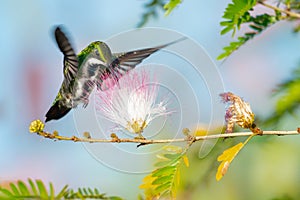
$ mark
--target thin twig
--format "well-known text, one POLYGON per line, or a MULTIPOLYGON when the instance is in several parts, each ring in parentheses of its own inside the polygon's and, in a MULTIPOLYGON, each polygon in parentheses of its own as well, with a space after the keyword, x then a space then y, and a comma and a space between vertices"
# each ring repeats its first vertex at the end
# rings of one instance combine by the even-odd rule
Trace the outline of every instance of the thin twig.
POLYGON ((264 6, 272 9, 276 11, 280 11, 279 12, 287 14, 289 16, 297 18, 300 18, 300 14, 299 13, 291 12, 292 11, 282 9, 271 5, 267 4, 262 1, 259 1, 258 3, 264 6))
MULTIPOLYGON (((86 138, 82 138, 74 136, 70 137, 62 136, 59 135, 46 132, 39 132, 37 134, 43 137, 55 140, 72 141, 77 142, 98 143, 131 143, 150 144, 169 143, 186 142, 191 140, 187 137, 185 138, 165 139, 152 140, 144 139, 139 139, 123 138, 125 139, 119 138, 106 139, 86 138)), ((228 138, 241 137, 250 136, 254 134, 251 132, 237 132, 235 133, 218 134, 203 136, 199 136, 193 137, 193 139, 192 143, 198 141, 202 140, 206 140, 222 138, 228 138)), ((298 131, 263 131, 263 133, 258 136, 265 135, 275 135, 279 136, 290 135, 300 135, 298 131)), ((253 135, 256 136, 258 135, 253 135)))

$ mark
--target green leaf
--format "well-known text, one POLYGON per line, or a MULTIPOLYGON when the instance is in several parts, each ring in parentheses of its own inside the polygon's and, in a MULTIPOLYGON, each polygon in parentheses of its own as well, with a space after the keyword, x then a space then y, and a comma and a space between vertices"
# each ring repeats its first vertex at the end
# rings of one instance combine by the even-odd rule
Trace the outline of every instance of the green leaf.
POLYGON ((18 182, 18 187, 20 191, 21 195, 22 195, 26 196, 30 194, 30 193, 27 187, 24 183, 25 182, 19 181, 18 182))
POLYGON ((241 24, 245 22, 249 17, 249 12, 256 4, 256 0, 233 0, 232 3, 228 4, 227 8, 226 8, 223 16, 222 17, 227 20, 220 23, 220 25, 225 27, 221 32, 221 34, 224 34, 232 30, 233 30, 233 37, 237 28, 238 29, 239 29, 241 24))
POLYGON ((165 183, 161 185, 159 185, 159 186, 155 188, 155 190, 157 193, 161 193, 169 191, 169 190, 172 185, 172 183, 170 182, 166 182, 168 183, 165 183))
POLYGON ((10 187, 12 191, 15 196, 20 196, 20 193, 16 186, 15 187, 14 183, 10 183, 10 187))
POLYGON ((75 196, 76 197, 82 199, 84 199, 84 194, 83 196, 82 191, 80 192, 78 191, 75 196))
POLYGON ((122 199, 122 198, 114 196, 110 197, 107 197, 104 193, 102 194, 101 195, 98 189, 94 189, 94 190, 90 188, 78 188, 77 191, 72 190, 74 189, 66 190, 65 188, 65 192, 61 192, 60 194, 62 195, 63 194, 64 199, 114 199, 118 200, 122 199))
POLYGON ((8 197, 13 197, 14 196, 13 193, 8 190, 4 188, 0 188, 0 198, 1 196, 2 198, 1 193, 7 196, 8 197))
POLYGON ((223 35, 227 33, 233 29, 233 26, 228 26, 221 31, 221 35, 223 35))
POLYGON ((232 23, 232 21, 223 21, 219 23, 221 24, 219 25, 224 26, 230 26, 232 23))
POLYGON ((218 60, 220 60, 224 58, 229 56, 230 55, 242 45, 250 38, 248 37, 240 37, 239 36, 238 41, 231 42, 230 45, 223 48, 224 52, 217 57, 218 60))
MULTIPOLYGON (((217 61, 225 58, 232 54, 232 53, 238 49, 248 41, 253 38, 257 35, 276 22, 277 22, 277 20, 274 16, 267 14, 258 15, 254 17, 248 16, 248 13, 243 20, 238 20, 241 22, 238 24, 243 23, 247 23, 247 25, 253 30, 244 34, 244 35, 237 38, 237 41, 230 42, 230 44, 229 45, 224 47, 223 49, 223 53, 222 53, 217 57, 217 61)), ((229 23, 227 20, 225 24, 225 21, 220 23, 227 27, 225 28, 221 31, 221 34, 224 34, 231 30, 234 25, 229 23)))
POLYGON ((164 9, 166 10, 165 15, 166 16, 168 16, 181 2, 181 0, 169 0, 169 2, 164 5, 164 9))
POLYGON ((157 165, 161 165, 164 167, 160 167, 154 170, 143 179, 143 184, 140 185, 140 188, 144 190, 144 193, 147 199, 158 199, 161 197, 166 197, 166 199, 175 199, 176 193, 176 189, 178 185, 180 176, 179 178, 180 172, 179 174, 181 164, 184 163, 184 165, 188 166, 188 159, 186 155, 186 151, 188 150, 188 147, 183 150, 181 147, 173 146, 168 146, 164 148, 166 153, 157 155, 157 158, 160 160, 157 165))
POLYGON ((47 199, 48 197, 47 189, 46 188, 44 184, 41 180, 36 180, 36 182, 39 192, 40 197, 44 199, 47 199))
POLYGON ((55 197, 55 191, 52 183, 50 181, 49 185, 50 191, 50 199, 54 199, 55 197))
POLYGON ((36 180, 35 183, 30 179, 28 179, 29 187, 22 181, 18 180, 17 184, 11 183, 10 184, 10 190, 4 189, 5 188, 0 188, 0 196, 6 195, 2 198, 6 197, 10 199, 61 199, 64 197, 66 198, 64 199, 84 198, 82 199, 91 198, 106 199, 110 197, 107 197, 103 194, 99 194, 99 191, 95 189, 94 192, 92 189, 88 188, 78 189, 84 194, 80 194, 80 192, 74 193, 73 190, 67 190, 68 186, 66 185, 60 192, 56 197, 54 187, 52 183, 49 183, 49 194, 44 184, 41 180, 36 180))
POLYGON ((82 194, 86 195, 87 197, 89 195, 88 190, 85 188, 82 189, 82 194))
POLYGON ((37 189, 35 185, 31 179, 28 179, 28 182, 31 188, 31 190, 35 196, 38 196, 39 195, 37 189))
POLYGON ((94 192, 97 196, 98 195, 100 194, 99 190, 96 188, 95 187, 94 192))
POLYGON ((90 188, 88 188, 88 190, 90 194, 94 194, 94 191, 90 188))
POLYGON ((275 16, 273 16, 266 14, 260 15, 253 17, 250 15, 249 11, 253 9, 256 4, 256 0, 233 0, 227 7, 224 13, 223 17, 227 21, 222 21, 219 25, 226 27, 221 31, 221 35, 225 34, 233 30, 232 36, 234 36, 237 30, 239 30, 241 25, 247 23, 254 32, 246 33, 244 36, 238 37, 238 41, 232 42, 227 46, 223 48, 224 52, 220 54, 216 59, 219 60, 226 58, 243 45, 250 39, 251 39, 257 34, 261 32, 269 26, 277 21, 275 16))
POLYGON ((154 171, 152 174, 153 177, 157 177, 162 176, 166 174, 170 174, 174 172, 176 170, 176 166, 165 166, 167 167, 160 168, 154 171))
POLYGON ((256 25, 249 25, 249 27, 256 31, 257 31, 261 32, 263 29, 263 27, 256 25))
POLYGON ((154 185, 159 185, 163 184, 167 182, 171 182, 173 178, 173 177, 169 175, 170 176, 163 176, 156 179, 151 183, 154 185))
POLYGON ((56 197, 56 199, 60 199, 66 195, 68 189, 68 185, 65 185, 56 197))
POLYGON ((55 196, 55 192, 54 187, 52 183, 49 183, 49 194, 44 184, 41 180, 37 180, 34 182, 30 179, 28 179, 29 186, 28 188, 25 182, 19 180, 17 183, 18 184, 10 183, 10 190, 6 189, 0 187, 0 198, 3 199, 59 199, 112 199, 119 200, 122 198, 114 196, 110 197, 105 196, 105 194, 100 194, 100 193, 97 189, 85 188, 79 188, 77 192, 75 192, 72 189, 68 190, 68 186, 67 185, 63 187, 59 194, 55 196))

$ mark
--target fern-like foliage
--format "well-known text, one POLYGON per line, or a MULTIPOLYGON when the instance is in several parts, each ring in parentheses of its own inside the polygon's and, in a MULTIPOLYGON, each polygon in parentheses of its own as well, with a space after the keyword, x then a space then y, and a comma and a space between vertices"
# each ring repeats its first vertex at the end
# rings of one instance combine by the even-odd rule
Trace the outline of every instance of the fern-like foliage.
POLYGON ((41 180, 37 180, 33 181, 30 179, 28 179, 28 184, 20 180, 16 183, 9 183, 10 188, 8 189, 0 187, 0 199, 21 199, 19 200, 26 199, 47 199, 51 200, 62 199, 94 199, 117 200, 123 200, 119 197, 107 197, 104 193, 100 193, 97 189, 85 188, 79 188, 76 192, 72 189, 68 189, 68 185, 64 186, 58 194, 56 194, 52 183, 49 183, 49 189, 47 189, 45 185, 41 180))
POLYGON ((164 5, 164 9, 166 10, 165 15, 166 16, 170 14, 182 1, 180 0, 169 0, 169 2, 164 5))
MULTIPOLYGON (((224 52, 220 54, 217 58, 219 60, 226 58, 243 45, 248 41, 253 38, 271 25, 278 21, 283 20, 294 21, 299 20, 300 4, 299 0, 284 0, 278 2, 277 7, 267 4, 262 0, 232 0, 232 3, 228 4, 223 16, 224 20, 219 24, 225 28, 221 31, 221 35, 225 34, 232 31, 232 36, 235 36, 236 31, 240 29, 241 25, 247 25, 251 30, 250 32, 246 32, 243 36, 237 38, 237 41, 232 42, 227 46, 223 48, 224 52), (250 12, 255 10, 258 3, 274 11, 274 15, 266 14, 255 16, 250 12)), ((300 32, 300 26, 299 24, 294 27, 294 32, 300 32)))
MULTIPOLYGON (((288 9, 294 12, 299 13, 300 11, 300 1, 298 0, 285 0, 285 3, 288 9)), ((296 33, 300 32, 300 25, 298 22, 294 28, 294 32, 296 33)), ((296 19, 290 18, 289 20, 298 20, 296 19)))
POLYGON ((164 0, 150 0, 149 2, 144 5, 145 12, 144 12, 140 21, 137 26, 138 27, 142 27, 152 18, 157 18, 160 10, 164 10, 165 12, 165 16, 167 16, 183 1, 179 0, 168 0, 170 1, 164 0))
POLYGON ((256 3, 256 0, 233 0, 231 4, 228 4, 228 5, 224 13, 223 18, 227 21, 223 21, 219 24, 222 26, 226 26, 225 27, 221 32, 222 35, 232 30, 233 30, 233 35, 232 33, 233 37, 237 29, 239 29, 241 24, 248 21, 249 17, 250 17, 249 10, 251 10, 256 3))
POLYGON ((96 188, 92 189, 90 188, 80 188, 76 191, 75 191, 72 189, 69 190, 65 193, 64 198, 65 199, 97 199, 114 200, 122 200, 122 198, 114 196, 108 197, 103 193, 100 193, 98 189, 96 188))
POLYGON ((144 5, 145 12, 144 12, 140 21, 137 26, 138 27, 142 27, 152 18, 157 18, 159 11, 164 9, 165 1, 163 0, 150 0, 149 2, 144 5))
POLYGON ((184 150, 180 147, 172 146, 168 146, 165 153, 158 155, 157 156, 159 160, 154 166, 159 167, 153 171, 143 179, 143 184, 139 187, 143 189, 147 200, 154 199, 162 197, 171 198, 175 198, 176 194, 176 189, 180 179, 180 169, 181 163, 185 163, 186 166, 188 166, 188 159, 186 155, 186 149, 184 150))
POLYGON ((300 65, 293 71, 292 76, 289 80, 288 80, 279 85, 275 92, 275 96, 279 97, 278 98, 274 111, 274 112, 265 122, 266 125, 273 125, 277 124, 279 120, 288 114, 294 114, 296 110, 300 107, 300 65))
MULTIPOLYGON (((252 31, 245 33, 244 36, 240 36, 237 41, 232 42, 227 46, 223 48, 224 52, 217 57, 218 60, 224 59, 230 55, 248 41, 260 33, 268 27, 278 21, 278 16, 275 16, 267 14, 258 15, 254 17, 250 16, 248 12, 241 21, 243 23, 248 23, 249 27, 252 31)), ((225 28, 222 32, 231 30, 233 25, 230 25, 225 28)))

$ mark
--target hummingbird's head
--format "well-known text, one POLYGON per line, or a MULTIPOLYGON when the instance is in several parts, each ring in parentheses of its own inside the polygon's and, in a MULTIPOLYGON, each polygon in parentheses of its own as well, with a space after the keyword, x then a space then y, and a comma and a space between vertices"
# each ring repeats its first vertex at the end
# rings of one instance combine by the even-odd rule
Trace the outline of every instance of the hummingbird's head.
POLYGON ((87 52, 90 53, 94 50, 100 47, 103 43, 104 42, 99 41, 95 41, 91 43, 84 49, 87 49, 87 52))
POLYGON ((67 114, 67 113, 72 109, 63 105, 61 105, 59 101, 56 101, 51 107, 47 113, 46 114, 46 118, 45 122, 55 119, 56 120, 61 118, 67 114))
POLYGON ((100 57, 98 58, 104 62, 107 62, 111 60, 112 58, 112 54, 110 49, 106 43, 99 41, 95 41, 91 43, 84 49, 78 54, 78 58, 79 64, 80 66, 87 57, 88 56, 92 54, 95 54, 95 56, 100 57))

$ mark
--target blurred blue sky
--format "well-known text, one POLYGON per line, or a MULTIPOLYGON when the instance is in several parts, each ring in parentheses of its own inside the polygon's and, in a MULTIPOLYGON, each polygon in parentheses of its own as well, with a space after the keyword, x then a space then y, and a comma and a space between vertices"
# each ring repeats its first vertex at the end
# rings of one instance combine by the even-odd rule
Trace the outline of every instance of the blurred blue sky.
MULTIPOLYGON (((0 46, 1 68, 0 79, 1 83, 0 96, 0 180, 9 180, 24 179, 30 177, 54 182, 57 188, 67 183, 72 187, 84 186, 97 187, 105 192, 130 198, 139 192, 137 186, 141 181, 142 176, 122 173, 110 169, 100 164, 84 150, 83 145, 64 142, 54 142, 28 134, 28 126, 31 121, 37 118, 44 119, 44 115, 55 97, 62 80, 62 56, 53 39, 52 33, 54 25, 63 24, 69 31, 76 50, 78 51, 94 40, 105 40, 111 36, 136 27, 144 11, 143 6, 145 2, 141 0, 127 1, 114 1, 93 0, 85 1, 73 0, 33 1, 1 0, 0 15, 0 46)), ((219 24, 223 11, 229 1, 205 1, 191 0, 185 1, 168 16, 164 17, 162 12, 159 18, 150 20, 145 27, 161 27, 177 31, 191 38, 203 46, 206 51, 216 63, 224 80, 225 88, 243 96, 257 113, 266 116, 271 110, 270 92, 274 86, 282 80, 288 78, 292 68, 300 62, 299 50, 300 42, 299 36, 292 33, 293 24, 284 22, 275 25, 236 52, 223 63, 214 59, 222 52, 222 47, 228 44, 231 39, 229 34, 221 37, 219 33, 221 29, 219 24)), ((71 136, 76 130, 72 115, 70 114, 63 119, 48 126, 50 130, 56 130, 71 136)))

